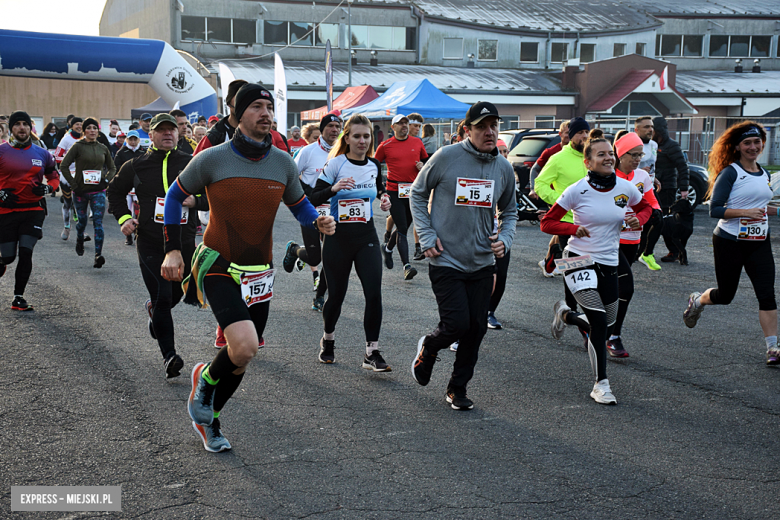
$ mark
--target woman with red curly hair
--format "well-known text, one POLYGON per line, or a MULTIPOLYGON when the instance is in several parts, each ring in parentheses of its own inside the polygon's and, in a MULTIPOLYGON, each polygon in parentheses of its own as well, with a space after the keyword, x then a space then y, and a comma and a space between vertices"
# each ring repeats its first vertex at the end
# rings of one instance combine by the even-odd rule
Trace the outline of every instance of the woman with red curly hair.
POLYGON ((695 326, 705 305, 727 305, 734 299, 743 267, 751 281, 759 304, 759 321, 764 334, 767 349, 766 365, 780 365, 780 350, 777 344, 777 306, 774 293, 775 269, 766 210, 773 194, 769 185, 770 175, 757 162, 766 142, 766 133, 761 126, 751 121, 745 121, 729 128, 715 143, 709 156, 709 168, 711 175, 709 180, 710 216, 720 219, 713 233, 713 248, 717 287, 708 289, 704 293, 694 292, 689 296, 688 305, 683 315, 684 322, 690 329, 695 326))

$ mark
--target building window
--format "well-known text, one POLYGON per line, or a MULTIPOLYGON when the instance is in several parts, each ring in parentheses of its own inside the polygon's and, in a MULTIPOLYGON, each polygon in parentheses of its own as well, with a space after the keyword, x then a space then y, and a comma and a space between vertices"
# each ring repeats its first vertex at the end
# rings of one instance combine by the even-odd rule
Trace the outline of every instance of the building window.
POLYGON ((371 27, 370 34, 370 41, 369 48, 391 49, 393 40, 393 28, 389 27, 371 27))
POLYGON ((646 44, 642 42, 637 42, 635 52, 637 55, 644 56, 646 55, 646 44))
POLYGON ((580 44, 580 63, 588 63, 596 61, 595 52, 596 48, 596 44, 580 44))
POLYGON ((339 33, 339 24, 320 24, 315 31, 315 46, 325 46, 327 41, 330 40, 332 47, 339 47, 339 41, 338 37, 339 33))
POLYGON ((289 43, 292 45, 301 46, 313 46, 313 32, 314 24, 303 22, 289 22, 290 35, 290 39, 289 43))
POLYGON ((444 38, 444 50, 443 59, 463 59, 463 38, 444 38))
POLYGON ((205 34, 205 17, 181 16, 181 40, 190 40, 203 41, 206 39, 205 34))
POLYGON ((626 44, 624 43, 615 43, 613 46, 613 57, 617 57, 622 56, 626 54, 626 44))
MULTIPOLYGON (((416 43, 415 37, 416 33, 408 30, 416 28, 380 26, 364 26, 352 25, 352 48, 365 48, 391 50, 413 50, 416 43)), ((338 26, 334 26, 333 31, 337 35, 338 26)), ((322 43, 316 45, 324 45, 324 39, 322 43)))
POLYGON ((208 40, 213 42, 230 43, 232 42, 232 38, 231 19, 221 18, 211 18, 207 18, 207 28, 208 40))
POLYGON ((478 60, 483 61, 497 61, 497 48, 498 40, 478 40, 478 60))
POLYGON ((284 21, 264 21, 263 43, 267 45, 287 45, 288 41, 288 23, 284 21))
POLYGON ((233 43, 253 44, 256 43, 256 22, 253 20, 245 20, 233 19, 233 43))
POLYGON ((520 47, 520 61, 524 63, 536 63, 539 61, 538 56, 538 42, 521 42, 520 47))
POLYGON ((556 129, 556 116, 541 116, 537 115, 535 118, 535 128, 543 128, 556 129))
POLYGON ((568 60, 568 43, 555 42, 551 44, 551 52, 550 63, 562 63, 564 59, 568 60))
POLYGON ((656 48, 656 55, 674 57, 682 56, 687 57, 699 57, 703 55, 703 35, 668 35, 657 35, 656 48))
POLYGON ((416 50, 417 44, 416 31, 416 27, 406 27, 405 29, 406 43, 406 47, 405 45, 406 50, 416 50))
POLYGON ((771 36, 737 36, 711 35, 710 42, 709 57, 769 57, 769 49, 771 42, 771 36))

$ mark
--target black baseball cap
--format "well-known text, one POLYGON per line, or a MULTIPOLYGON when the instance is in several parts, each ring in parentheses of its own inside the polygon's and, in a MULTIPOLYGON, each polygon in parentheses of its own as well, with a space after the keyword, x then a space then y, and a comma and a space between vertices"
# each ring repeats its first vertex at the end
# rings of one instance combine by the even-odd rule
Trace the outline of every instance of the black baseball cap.
POLYGON ((470 125, 478 123, 483 119, 487 117, 496 117, 500 118, 498 111, 492 103, 480 101, 470 107, 465 116, 464 125, 470 125))

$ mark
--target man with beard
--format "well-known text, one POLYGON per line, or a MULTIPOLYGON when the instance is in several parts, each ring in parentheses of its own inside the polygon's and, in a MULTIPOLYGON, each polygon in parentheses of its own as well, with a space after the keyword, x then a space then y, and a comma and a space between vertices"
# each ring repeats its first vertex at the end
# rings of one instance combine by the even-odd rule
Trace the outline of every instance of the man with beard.
POLYGON ((0 147, 0 278, 5 273, 7 265, 12 264, 18 254, 19 259, 15 275, 14 298, 11 305, 12 310, 30 311, 34 308, 26 302, 23 295, 32 270, 32 259, 33 249, 38 240, 42 238, 42 227, 45 216, 45 211, 42 202, 44 197, 58 188, 59 180, 53 159, 47 150, 33 145, 31 141, 32 123, 30 116, 23 111, 16 111, 9 117, 9 126, 15 144, 3 143, 0 147), (42 184, 45 176, 49 184, 42 184))
POLYGON ((301 137, 301 129, 297 126, 293 126, 290 130, 291 134, 291 138, 287 142, 290 149, 290 153, 294 155, 296 151, 308 145, 307 141, 301 137))
POLYGON ((169 115, 173 116, 177 121, 178 133, 179 137, 177 142, 176 149, 185 153, 192 155, 199 144, 187 136, 188 121, 187 118, 186 113, 178 109, 174 109, 169 112, 169 115))

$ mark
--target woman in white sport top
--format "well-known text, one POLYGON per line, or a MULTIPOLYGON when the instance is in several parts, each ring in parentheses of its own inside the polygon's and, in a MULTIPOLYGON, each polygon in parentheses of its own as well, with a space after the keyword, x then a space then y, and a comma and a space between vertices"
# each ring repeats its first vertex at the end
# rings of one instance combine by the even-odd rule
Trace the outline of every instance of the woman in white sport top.
MULTIPOLYGON (((549 234, 572 235, 559 262, 563 275, 567 295, 572 294, 584 311, 590 326, 588 352, 596 382, 590 395, 599 404, 616 404, 606 373, 606 342, 615 322, 618 308, 618 274, 620 233, 624 223, 633 229, 640 229, 650 216, 651 207, 632 183, 616 176, 614 151, 607 140, 599 138, 588 141, 584 149, 584 161, 588 171, 586 177, 568 187, 541 221, 541 230, 549 234), (559 221, 569 211, 573 212, 573 224, 559 221), (627 208, 632 208, 636 216, 626 218, 627 208)), ((562 300, 555 305, 556 314, 552 330, 565 328, 568 308, 562 300)))
POLYGON ((751 121, 746 121, 731 127, 716 141, 709 156, 710 216, 720 219, 713 233, 713 248, 717 287, 708 289, 704 293, 692 292, 682 318, 687 326, 693 329, 705 305, 728 305, 736 293, 743 266, 753 286, 759 305, 759 321, 765 337, 767 365, 780 365, 780 351, 777 344, 777 306, 774 292, 775 270, 766 211, 773 194, 769 185, 770 176, 757 162, 766 142, 766 133, 761 126, 751 121))

